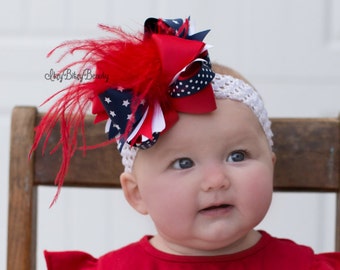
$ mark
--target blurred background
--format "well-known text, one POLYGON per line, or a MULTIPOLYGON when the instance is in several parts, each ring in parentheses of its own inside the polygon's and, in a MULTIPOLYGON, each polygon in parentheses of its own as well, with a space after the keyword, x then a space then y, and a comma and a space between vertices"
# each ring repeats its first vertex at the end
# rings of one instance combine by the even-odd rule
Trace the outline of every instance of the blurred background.
MULTIPOLYGON (((248 78, 262 95, 268 110, 270 117, 337 117, 340 111, 340 2, 335 0, 223 0, 193 0, 181 1, 149 0, 145 1, 131 0, 118 1, 114 0, 81 1, 69 0, 12 0, 1 4, 0 15, 0 122, 1 137, 0 144, 0 269, 6 269, 9 147, 10 114, 14 105, 30 105, 39 106, 47 97, 67 84, 45 79, 45 75, 61 67, 55 63, 56 57, 46 58, 48 52, 65 40, 99 37, 107 34, 98 29, 98 23, 120 26, 129 31, 142 30, 144 20, 149 17, 182 18, 190 16, 197 30, 212 29, 205 41, 214 46, 209 52, 212 60, 236 69, 248 78)), ((38 235, 38 269, 45 269, 43 249, 56 250, 75 249, 87 251, 96 256, 139 239, 142 235, 155 232, 149 219, 134 212, 124 200, 121 191, 113 190, 108 191, 64 188, 56 205, 49 209, 56 188, 40 188, 39 192, 38 235)), ((258 227, 267 230, 275 236, 292 239, 301 244, 312 246, 317 252, 334 250, 335 196, 331 194, 318 195, 311 193, 301 195, 281 193, 276 193, 270 210, 266 218, 258 227)), ((49 107, 44 106, 39 109, 43 111, 49 107)))

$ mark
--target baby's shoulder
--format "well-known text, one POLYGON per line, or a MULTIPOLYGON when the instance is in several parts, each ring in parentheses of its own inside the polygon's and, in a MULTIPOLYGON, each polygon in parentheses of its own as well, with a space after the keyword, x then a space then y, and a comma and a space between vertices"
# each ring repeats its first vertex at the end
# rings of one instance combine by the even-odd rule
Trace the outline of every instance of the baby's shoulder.
POLYGON ((330 253, 326 253, 318 254, 315 256, 315 258, 312 270, 340 270, 340 252, 334 252, 330 253))
POLYGON ((68 270, 101 270, 112 269, 113 265, 115 270, 124 269, 139 269, 134 267, 130 264, 137 261, 133 260, 137 257, 141 257, 141 251, 137 242, 136 242, 117 250, 112 251, 98 258, 93 257, 92 255, 82 251, 45 251, 44 254, 48 270, 61 270, 59 269, 68 270))
MULTIPOLYGON (((273 260, 273 262, 280 262, 280 264, 290 263, 295 265, 296 269, 324 270, 332 270, 336 269, 340 270, 340 253, 338 252, 315 254, 312 248, 307 246, 298 244, 291 240, 287 239, 277 238, 269 236, 270 240, 266 248, 265 257, 269 260, 273 260)), ((287 269, 283 267, 282 269, 287 269)))

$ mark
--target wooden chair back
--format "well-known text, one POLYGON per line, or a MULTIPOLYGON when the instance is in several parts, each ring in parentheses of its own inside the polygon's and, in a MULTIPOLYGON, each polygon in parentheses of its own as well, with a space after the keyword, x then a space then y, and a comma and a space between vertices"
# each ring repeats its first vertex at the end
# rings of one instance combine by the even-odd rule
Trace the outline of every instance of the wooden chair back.
MULTIPOLYGON (((28 159, 28 154, 32 144, 34 135, 34 128, 40 120, 42 116, 35 107, 18 107, 13 108, 11 125, 9 192, 9 210, 8 229, 7 270, 32 270, 36 268, 37 220, 37 187, 41 185, 50 186, 54 185, 54 179, 60 163, 60 154, 42 156, 39 148, 34 154, 33 158, 28 159)), ((292 119, 272 119, 272 128, 275 135, 274 140, 277 159, 274 184, 275 190, 284 191, 309 191, 332 192, 337 193, 336 212, 336 250, 340 252, 340 215, 339 148, 340 126, 338 118, 302 118, 292 119)), ((64 186, 85 187, 97 187, 120 188, 119 176, 122 171, 121 161, 118 151, 112 151, 113 147, 109 145, 108 147, 88 151, 85 158, 82 152, 77 153, 72 159, 70 168, 65 180, 64 186), (112 166, 105 166, 105 164, 112 164, 112 166)), ((86 124, 87 141, 89 145, 104 141, 106 136, 103 132, 104 128, 102 124, 93 125, 93 117, 87 117, 86 124)), ((50 141, 57 141, 59 135, 57 131, 51 135, 50 141)))

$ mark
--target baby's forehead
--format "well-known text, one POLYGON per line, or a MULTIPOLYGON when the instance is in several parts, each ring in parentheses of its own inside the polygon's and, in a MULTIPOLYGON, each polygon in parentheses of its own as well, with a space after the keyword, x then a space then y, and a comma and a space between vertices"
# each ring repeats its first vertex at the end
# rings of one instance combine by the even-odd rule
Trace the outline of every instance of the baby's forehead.
POLYGON ((213 112, 205 114, 193 114, 179 113, 179 119, 173 127, 162 135, 151 149, 161 147, 168 144, 185 143, 189 144, 197 142, 202 142, 212 140, 218 140, 230 137, 230 138, 235 137, 241 138, 243 134, 249 137, 260 135, 264 136, 261 125, 253 112, 245 105, 241 102, 228 99, 222 99, 216 101, 217 108, 213 112))
POLYGON ((211 127, 227 126, 233 126, 246 127, 250 125, 260 129, 262 128, 257 117, 253 111, 245 104, 239 101, 226 98, 223 99, 216 99, 216 109, 210 113, 202 114, 189 114, 183 113, 179 114, 179 120, 177 125, 184 129, 189 128, 193 126, 198 128, 211 127), (191 125, 192 122, 195 125, 191 125))

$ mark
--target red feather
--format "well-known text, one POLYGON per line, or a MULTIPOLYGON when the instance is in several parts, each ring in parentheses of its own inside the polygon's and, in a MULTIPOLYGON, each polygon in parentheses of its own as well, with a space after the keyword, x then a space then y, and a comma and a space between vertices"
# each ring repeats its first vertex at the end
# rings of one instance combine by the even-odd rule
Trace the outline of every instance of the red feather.
MULTIPOLYGON (((158 94, 165 91, 157 91, 165 86, 158 78, 160 78, 161 67, 156 46, 150 42, 143 40, 141 35, 131 35, 124 32, 118 28, 111 28, 104 26, 99 26, 103 29, 113 34, 116 38, 98 39, 100 40, 69 41, 62 44, 51 51, 48 55, 48 57, 60 49, 68 49, 62 55, 59 60, 61 62, 66 55, 75 53, 77 51, 84 52, 83 58, 64 67, 60 72, 69 68, 79 67, 79 75, 88 65, 97 67, 97 71, 105 72, 109 77, 108 81, 98 79, 84 83, 76 82, 47 99, 43 104, 50 102, 53 98, 58 98, 56 102, 52 105, 36 128, 34 141, 30 153, 30 157, 37 148, 39 143, 43 143, 43 153, 45 152, 51 132, 60 123, 60 139, 53 148, 52 153, 61 147, 62 153, 62 159, 60 169, 55 179, 58 189, 51 206, 57 199, 72 157, 77 149, 86 149, 99 147, 103 144, 87 147, 84 134, 84 119, 91 105, 94 105, 93 110, 103 120, 107 117, 103 107, 97 100, 97 95, 109 88, 116 88, 133 89, 141 99, 145 98, 151 86, 155 91, 155 96, 151 94, 148 98, 151 100, 160 98, 158 94), (82 141, 79 142, 79 134, 82 141)), ((137 109, 137 103, 133 109, 137 109)))

